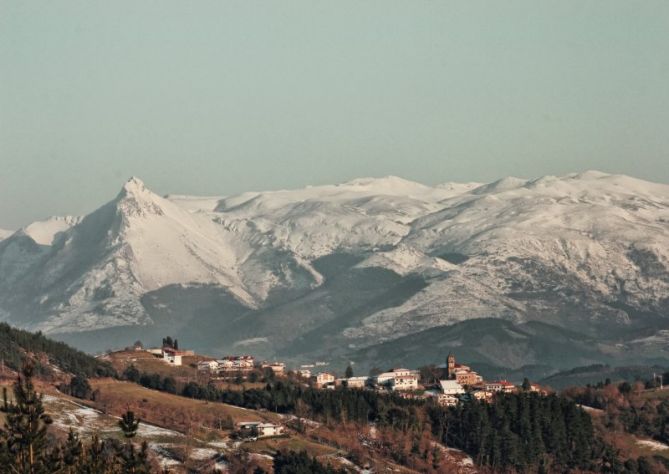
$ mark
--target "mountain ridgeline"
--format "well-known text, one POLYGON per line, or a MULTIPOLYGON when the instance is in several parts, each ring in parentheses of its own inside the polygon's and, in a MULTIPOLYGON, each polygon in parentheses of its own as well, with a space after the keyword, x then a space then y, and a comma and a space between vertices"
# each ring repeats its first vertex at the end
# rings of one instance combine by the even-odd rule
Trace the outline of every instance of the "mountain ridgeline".
POLYGON ((137 339, 158 342, 162 334, 176 334, 192 348, 214 354, 241 352, 293 361, 354 361, 360 366, 437 363, 450 350, 465 351, 468 362, 490 366, 495 372, 532 370, 544 377, 559 369, 602 363, 617 365, 667 365, 669 333, 669 186, 618 175, 590 172, 529 180, 508 177, 489 184, 468 183, 428 186, 394 177, 354 180, 343 184, 266 192, 251 192, 227 197, 159 196, 133 177, 115 198, 87 216, 56 218, 32 224, 0 240, 0 318, 20 327, 38 330, 91 352, 126 345, 137 339))

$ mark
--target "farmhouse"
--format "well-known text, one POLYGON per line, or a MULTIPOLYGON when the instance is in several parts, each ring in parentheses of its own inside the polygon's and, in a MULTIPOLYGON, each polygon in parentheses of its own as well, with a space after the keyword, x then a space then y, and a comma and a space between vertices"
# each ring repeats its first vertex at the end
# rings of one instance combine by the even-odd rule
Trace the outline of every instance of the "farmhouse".
POLYGON ((177 366, 182 366, 182 357, 184 354, 183 352, 168 347, 162 348, 162 354, 163 360, 172 365, 177 366))
POLYGON ((282 435, 284 432, 283 426, 274 424, 273 423, 252 421, 238 423, 238 429, 242 435, 250 437, 256 437, 260 438, 267 437, 282 435))

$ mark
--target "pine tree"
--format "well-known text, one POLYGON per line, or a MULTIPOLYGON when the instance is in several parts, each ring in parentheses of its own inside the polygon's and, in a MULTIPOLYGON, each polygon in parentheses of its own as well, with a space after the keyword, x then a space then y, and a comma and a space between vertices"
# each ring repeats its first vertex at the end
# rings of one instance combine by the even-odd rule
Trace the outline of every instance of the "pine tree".
POLYGON ((127 410, 122 416, 118 423, 126 438, 133 438, 137 433, 138 428, 140 423, 140 419, 136 419, 133 411, 127 410))
POLYGON ((0 440, 6 451, 4 455, 15 472, 30 474, 50 473, 55 471, 58 456, 48 450, 46 444, 47 429, 52 422, 51 418, 45 413, 41 394, 36 393, 32 380, 35 368, 28 362, 22 369, 13 387, 14 401, 9 402, 6 389, 3 389, 3 405, 0 409, 6 416, 5 428, 0 430, 0 440))
POLYGON ((85 376, 75 375, 70 382, 70 394, 75 397, 82 399, 89 399, 92 393, 92 389, 89 383, 87 378, 85 376))
POLYGON ((105 447, 97 435, 93 435, 91 443, 86 447, 83 464, 81 471, 83 473, 97 474, 109 471, 113 472, 110 460, 105 455, 105 447))
POLYGON ((350 378, 353 377, 354 374, 353 369, 351 365, 348 365, 345 371, 345 376, 346 378, 350 378))
POLYGON ((123 373, 123 376, 128 380, 137 383, 141 380, 140 379, 141 375, 138 369, 132 364, 131 365, 127 367, 123 373))
POLYGON ((123 472, 130 474, 151 474, 151 467, 148 454, 148 443, 144 440, 139 451, 135 448, 134 444, 129 441, 119 449, 119 455, 123 461, 123 472))
POLYGON ((62 449, 63 462, 65 466, 65 472, 76 474, 81 472, 83 461, 83 446, 77 434, 73 430, 69 430, 68 437, 62 449))

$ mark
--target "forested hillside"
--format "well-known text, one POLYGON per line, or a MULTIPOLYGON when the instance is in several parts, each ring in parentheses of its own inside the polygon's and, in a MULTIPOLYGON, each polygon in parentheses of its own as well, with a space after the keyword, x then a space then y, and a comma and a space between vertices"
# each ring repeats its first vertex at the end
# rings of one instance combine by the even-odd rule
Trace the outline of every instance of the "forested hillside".
POLYGON ((115 371, 109 363, 97 359, 71 347, 64 343, 54 341, 46 337, 39 332, 33 333, 13 328, 5 323, 0 323, 0 357, 4 362, 5 366, 19 371, 27 357, 33 361, 38 373, 45 375, 51 371, 51 366, 55 366, 65 372, 91 377, 96 376, 115 376, 115 371))

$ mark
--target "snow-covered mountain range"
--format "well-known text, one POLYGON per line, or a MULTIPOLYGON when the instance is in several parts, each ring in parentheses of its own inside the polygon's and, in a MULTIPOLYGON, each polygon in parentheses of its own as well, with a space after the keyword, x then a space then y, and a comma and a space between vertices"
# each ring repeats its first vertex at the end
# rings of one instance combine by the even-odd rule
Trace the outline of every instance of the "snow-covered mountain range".
MULTIPOLYGON (((360 179, 341 184, 293 190, 245 193, 228 197, 158 196, 136 178, 130 178, 116 198, 85 217, 57 217, 32 224, 10 235, 0 234, 0 318, 16 325, 55 334, 83 346, 99 337, 108 344, 135 341, 135 334, 158 338, 167 330, 189 333, 191 345, 217 351, 243 350, 296 357, 342 356, 388 343, 419 344, 423 332, 473 320, 500 319, 517 326, 534 321, 597 338, 605 355, 620 346, 646 357, 664 356, 658 348, 667 340, 656 332, 669 328, 669 185, 652 183, 625 176, 588 172, 533 180, 506 178, 489 184, 451 183, 432 187, 394 177, 360 179)), ((509 356, 504 359, 508 366, 532 362, 509 356)))

